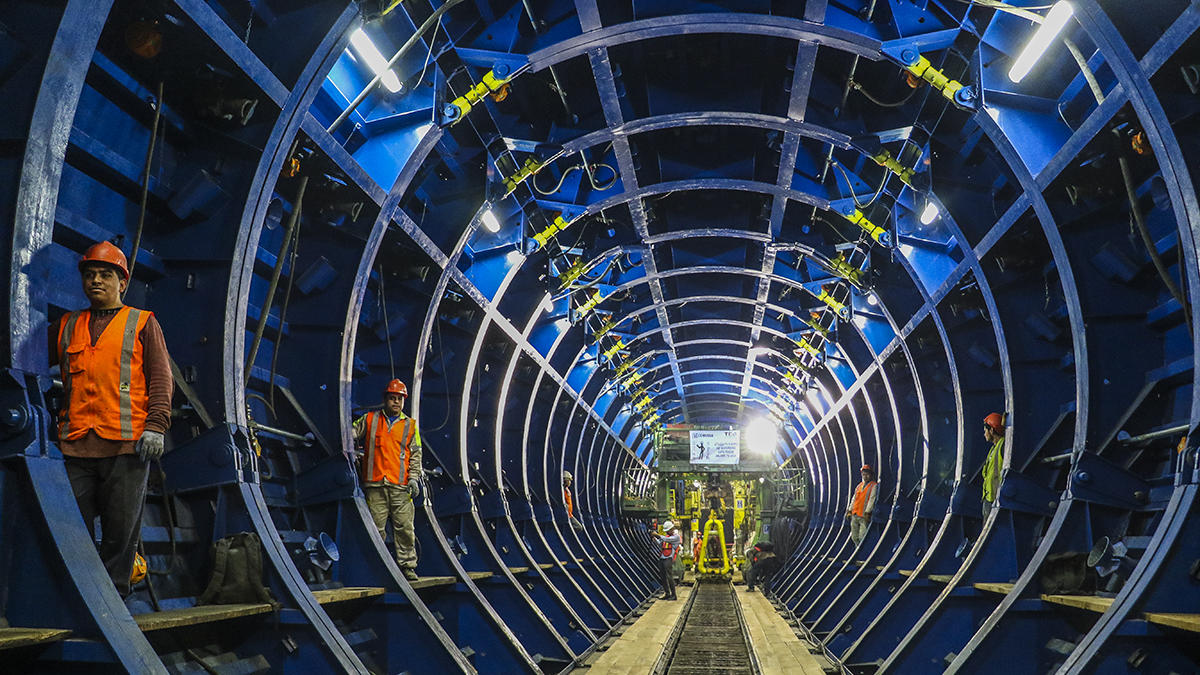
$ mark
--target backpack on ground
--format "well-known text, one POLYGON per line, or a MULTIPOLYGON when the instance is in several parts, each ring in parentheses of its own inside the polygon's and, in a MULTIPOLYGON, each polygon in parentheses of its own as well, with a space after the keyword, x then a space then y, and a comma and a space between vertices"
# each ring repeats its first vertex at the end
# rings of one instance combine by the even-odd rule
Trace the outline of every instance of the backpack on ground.
POLYGON ((277 609, 279 605, 270 594, 270 590, 263 583, 262 545, 257 533, 243 532, 224 537, 215 542, 212 547, 214 563, 212 575, 209 584, 197 601, 197 605, 216 604, 268 603, 277 609))

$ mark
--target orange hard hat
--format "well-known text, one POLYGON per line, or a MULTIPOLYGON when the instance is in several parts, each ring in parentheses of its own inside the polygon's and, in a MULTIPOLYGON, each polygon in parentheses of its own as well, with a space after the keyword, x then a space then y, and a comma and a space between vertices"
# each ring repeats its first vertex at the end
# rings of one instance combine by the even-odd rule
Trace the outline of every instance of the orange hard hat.
POLYGON ((81 272, 85 264, 92 263, 101 263, 111 265, 119 269, 125 279, 129 279, 129 270, 126 256, 118 247, 107 241, 102 241, 93 245, 85 252, 78 265, 81 272))
POLYGON ((874 471, 871 465, 869 464, 865 464, 861 467, 860 471, 868 471, 872 473, 874 473, 874 471))
POLYGON ((384 394, 396 394, 407 397, 408 393, 406 385, 400 379, 393 379, 388 384, 385 390, 384 394))
POLYGON ((995 431, 1002 431, 1005 427, 1002 415, 996 411, 987 415, 984 419, 984 424, 990 427, 995 431))

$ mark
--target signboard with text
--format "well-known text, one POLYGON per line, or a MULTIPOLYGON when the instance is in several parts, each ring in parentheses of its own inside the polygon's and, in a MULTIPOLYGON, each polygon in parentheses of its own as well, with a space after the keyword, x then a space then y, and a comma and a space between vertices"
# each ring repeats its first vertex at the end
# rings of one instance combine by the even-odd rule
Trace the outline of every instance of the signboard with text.
POLYGON ((714 430, 708 429, 692 429, 690 433, 690 464, 738 465, 740 453, 740 431, 735 429, 714 430))

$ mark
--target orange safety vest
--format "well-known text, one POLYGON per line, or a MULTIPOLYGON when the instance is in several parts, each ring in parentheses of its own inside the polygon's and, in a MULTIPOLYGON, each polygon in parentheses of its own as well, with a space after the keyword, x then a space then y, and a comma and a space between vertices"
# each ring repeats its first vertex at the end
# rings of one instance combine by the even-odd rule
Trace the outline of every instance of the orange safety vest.
POLYGON ((661 558, 666 559, 673 559, 677 552, 676 543, 664 539, 661 542, 661 558))
POLYGON ((380 412, 373 411, 366 414, 367 431, 365 437, 366 450, 363 463, 364 481, 370 483, 385 481, 402 487, 408 484, 412 441, 417 428, 410 418, 405 417, 402 425, 388 425, 385 416, 380 412), (401 456, 404 462, 401 468, 401 456))
POLYGON ((877 485, 876 481, 860 482, 857 487, 853 499, 851 510, 851 514, 861 517, 865 517, 865 508, 870 492, 875 489, 877 485))
POLYGON ((133 441, 139 439, 144 431, 149 405, 149 399, 143 365, 143 346, 138 337, 153 314, 147 311, 123 306, 116 314, 92 346, 89 327, 92 311, 86 310, 69 313, 59 324, 58 353, 66 406, 59 416, 59 438, 65 440, 79 440, 91 430, 103 439, 115 441, 133 441))
POLYGON ((567 513, 569 518, 573 517, 573 501, 571 493, 569 488, 564 487, 564 499, 567 513))

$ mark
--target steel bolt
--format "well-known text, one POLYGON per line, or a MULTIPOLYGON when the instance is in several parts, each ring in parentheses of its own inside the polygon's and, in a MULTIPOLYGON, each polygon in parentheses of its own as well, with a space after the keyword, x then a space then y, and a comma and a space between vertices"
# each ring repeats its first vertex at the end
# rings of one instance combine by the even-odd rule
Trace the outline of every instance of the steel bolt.
POLYGON ((1090 474, 1085 471, 1080 471, 1076 473, 1076 477, 1077 481, 1083 484, 1086 484, 1090 482, 1091 478, 1090 474))

